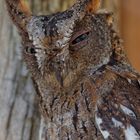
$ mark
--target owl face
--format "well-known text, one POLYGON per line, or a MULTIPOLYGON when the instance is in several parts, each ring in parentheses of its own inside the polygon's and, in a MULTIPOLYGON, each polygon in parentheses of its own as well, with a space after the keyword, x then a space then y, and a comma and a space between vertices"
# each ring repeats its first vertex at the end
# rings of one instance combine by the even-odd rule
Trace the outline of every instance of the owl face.
POLYGON ((33 44, 33 48, 27 48, 34 50, 34 54, 36 57, 37 62, 38 64, 38 68, 41 68, 46 66, 46 63, 48 63, 55 59, 56 62, 56 58, 58 63, 61 61, 64 61, 66 56, 67 56, 66 49, 70 40, 73 30, 73 26, 74 22, 72 20, 71 22, 72 12, 71 10, 70 12, 62 13, 55 14, 50 16, 38 16, 32 17, 28 25, 27 24, 27 29, 29 37, 33 44))
POLYGON ((74 83, 82 76, 87 75, 88 71, 92 72, 99 67, 107 63, 111 54, 111 48, 110 27, 107 20, 107 14, 99 14, 95 12, 98 6, 99 0, 87 1, 89 0, 78 0, 77 3, 67 10, 63 12, 45 16, 32 16, 28 17, 25 23, 26 27, 26 36, 22 36, 23 43, 24 47, 23 52, 27 65, 31 72, 36 82, 37 81, 48 81, 44 84, 50 86, 54 85, 58 85, 61 87, 65 87, 70 85, 74 83), (92 9, 91 8, 92 3, 93 4, 92 9))
MULTIPOLYGON (((73 14, 73 10, 55 14, 48 16, 33 16, 30 21, 26 26, 27 28, 29 40, 33 43, 25 48, 25 57, 34 57, 35 65, 40 73, 43 77, 47 77, 47 75, 54 75, 59 84, 64 87, 64 81, 72 81, 78 77, 78 75, 83 75, 87 71, 107 63, 109 60, 111 49, 109 31, 109 27, 106 20, 106 15, 102 14, 90 14, 88 13, 79 20, 75 20, 75 16, 73 14)), ((31 67, 31 62, 27 62, 31 67)))

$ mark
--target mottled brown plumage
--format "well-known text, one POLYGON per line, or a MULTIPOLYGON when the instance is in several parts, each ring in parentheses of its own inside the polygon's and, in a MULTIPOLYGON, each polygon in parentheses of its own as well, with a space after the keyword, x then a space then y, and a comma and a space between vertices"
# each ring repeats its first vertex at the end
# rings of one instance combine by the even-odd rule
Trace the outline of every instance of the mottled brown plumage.
POLYGON ((10 16, 18 28, 22 38, 23 50, 24 58, 31 73, 40 101, 40 108, 43 118, 42 125, 42 133, 40 139, 45 140, 101 140, 105 139, 112 140, 140 140, 140 76, 132 67, 129 63, 123 51, 121 40, 117 34, 113 29, 113 25, 112 14, 107 12, 101 13, 97 11, 100 4, 100 0, 79 0, 70 8, 63 12, 45 16, 33 16, 21 2, 20 0, 6 0, 6 2, 10 16))

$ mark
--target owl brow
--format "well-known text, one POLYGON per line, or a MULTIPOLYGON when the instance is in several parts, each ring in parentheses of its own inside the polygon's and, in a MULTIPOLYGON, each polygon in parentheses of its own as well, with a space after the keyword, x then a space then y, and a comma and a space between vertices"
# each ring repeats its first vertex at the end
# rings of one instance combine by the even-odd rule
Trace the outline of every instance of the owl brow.
POLYGON ((51 54, 51 52, 56 53, 60 52, 62 50, 55 48, 51 50, 49 50, 45 48, 44 48, 37 47, 33 49, 37 50, 41 50, 45 52, 45 54, 51 54))
POLYGON ((33 49, 42 50, 48 50, 45 48, 37 47, 33 49))

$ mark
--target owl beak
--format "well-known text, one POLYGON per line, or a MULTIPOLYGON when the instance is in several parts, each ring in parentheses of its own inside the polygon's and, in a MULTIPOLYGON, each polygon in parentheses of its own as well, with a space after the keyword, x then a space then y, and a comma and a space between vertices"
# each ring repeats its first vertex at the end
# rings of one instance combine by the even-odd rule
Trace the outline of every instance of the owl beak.
POLYGON ((63 81, 64 83, 63 78, 62 72, 57 70, 56 72, 55 70, 55 75, 57 80, 61 87, 63 87, 63 81))

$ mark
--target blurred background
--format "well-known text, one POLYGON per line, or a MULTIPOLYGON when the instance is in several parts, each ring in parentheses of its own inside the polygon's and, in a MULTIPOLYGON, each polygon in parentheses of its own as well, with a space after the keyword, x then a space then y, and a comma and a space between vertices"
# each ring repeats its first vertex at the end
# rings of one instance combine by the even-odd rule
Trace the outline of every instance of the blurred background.
MULTIPOLYGON (((16 29, 11 22, 7 14, 5 5, 4 0, 0 0, 0 140, 38 140, 38 135, 40 120, 37 103, 37 98, 33 88, 31 80, 25 65, 22 60, 22 56, 20 52, 21 45, 20 42, 20 38, 18 34, 16 29)), ((139 46, 140 40, 140 0, 102 0, 102 7, 108 10, 114 12, 115 26, 120 35, 124 40, 124 46, 127 53, 130 61, 135 68, 140 72, 140 44, 139 46)), ((68 7, 73 4, 74 0, 29 0, 30 6, 33 12, 39 14, 46 14, 53 13, 59 11, 64 10, 68 7)))

